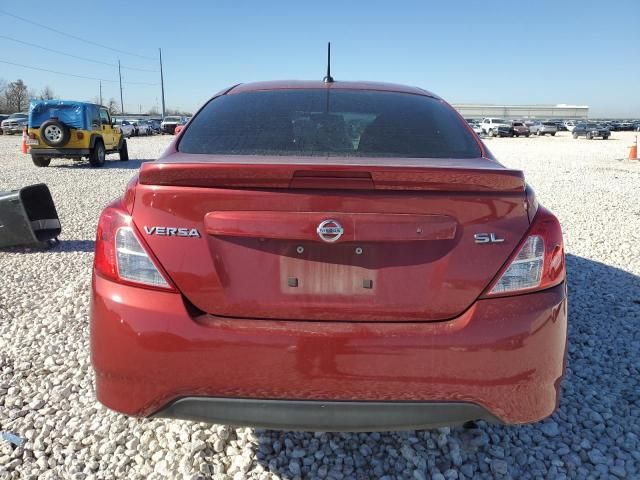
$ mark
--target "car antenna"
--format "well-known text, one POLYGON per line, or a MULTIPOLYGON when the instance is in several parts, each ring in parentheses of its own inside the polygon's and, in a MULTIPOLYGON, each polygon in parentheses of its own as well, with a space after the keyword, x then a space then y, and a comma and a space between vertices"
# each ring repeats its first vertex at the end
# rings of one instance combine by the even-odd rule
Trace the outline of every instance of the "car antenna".
POLYGON ((327 51, 327 73, 323 80, 324 83, 333 83, 334 81, 333 76, 332 78, 330 70, 331 68, 331 44, 332 43, 328 42, 327 51))

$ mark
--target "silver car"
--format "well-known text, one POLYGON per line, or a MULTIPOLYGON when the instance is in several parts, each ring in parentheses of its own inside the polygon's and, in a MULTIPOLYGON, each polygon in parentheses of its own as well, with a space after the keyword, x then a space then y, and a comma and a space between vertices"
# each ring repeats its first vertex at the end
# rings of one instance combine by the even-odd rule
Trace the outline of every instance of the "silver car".
POLYGON ((548 134, 554 137, 558 130, 556 123, 550 122, 530 121, 532 122, 526 122, 526 124, 529 128, 530 133, 535 135, 542 136, 548 134))
POLYGON ((145 136, 154 134, 153 133, 151 126, 146 120, 138 119, 129 120, 133 125, 135 129, 135 134, 140 136, 144 135, 145 136))

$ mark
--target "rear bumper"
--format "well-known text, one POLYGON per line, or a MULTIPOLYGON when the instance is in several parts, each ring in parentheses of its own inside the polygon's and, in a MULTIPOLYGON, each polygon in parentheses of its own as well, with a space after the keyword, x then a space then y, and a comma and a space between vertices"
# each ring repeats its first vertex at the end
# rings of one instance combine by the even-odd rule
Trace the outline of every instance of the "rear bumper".
POLYGON ((113 410, 136 416, 163 416, 232 424, 308 430, 357 430, 415 428, 454 424, 477 418, 506 423, 534 422, 548 416, 556 409, 565 360, 567 313, 565 284, 534 294, 477 301, 466 313, 451 321, 424 323, 368 323, 249 320, 190 315, 180 295, 120 285, 94 275, 91 326, 92 361, 96 372, 96 392, 99 401, 113 410))
POLYGON ((379 402, 291 400, 265 400, 198 397, 185 397, 172 402, 154 415, 154 417, 186 419, 195 421, 274 429, 313 431, 394 431, 408 429, 426 429, 458 424, 462 424, 467 421, 481 419, 494 423, 502 423, 485 409, 476 404, 461 402, 379 402))

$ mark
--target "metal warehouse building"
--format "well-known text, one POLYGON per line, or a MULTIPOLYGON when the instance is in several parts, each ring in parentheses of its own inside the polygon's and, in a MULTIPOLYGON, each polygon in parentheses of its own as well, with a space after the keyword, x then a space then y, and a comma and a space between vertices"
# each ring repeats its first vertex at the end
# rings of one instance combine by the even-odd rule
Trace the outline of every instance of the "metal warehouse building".
POLYGON ((583 106, 562 104, 554 105, 505 105, 467 104, 454 104, 453 106, 457 109, 464 118, 473 118, 496 117, 511 119, 523 119, 527 118, 550 119, 556 118, 561 119, 584 119, 588 118, 589 106, 583 106))

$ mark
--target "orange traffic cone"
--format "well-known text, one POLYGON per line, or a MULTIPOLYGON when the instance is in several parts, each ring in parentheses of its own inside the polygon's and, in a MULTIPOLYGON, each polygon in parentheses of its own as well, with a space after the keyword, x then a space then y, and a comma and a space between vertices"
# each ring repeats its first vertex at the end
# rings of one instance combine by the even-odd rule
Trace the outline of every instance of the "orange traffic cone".
POLYGON ((638 160, 637 147, 638 140, 636 135, 636 137, 633 145, 631 145, 628 159, 633 160, 638 160))
POLYGON ((22 136, 21 151, 23 154, 27 154, 28 153, 27 138, 26 129, 23 129, 22 136))

